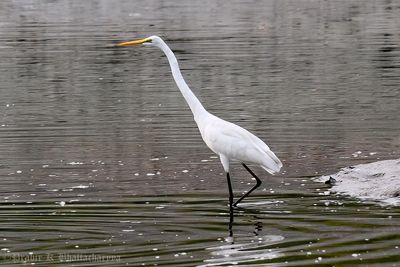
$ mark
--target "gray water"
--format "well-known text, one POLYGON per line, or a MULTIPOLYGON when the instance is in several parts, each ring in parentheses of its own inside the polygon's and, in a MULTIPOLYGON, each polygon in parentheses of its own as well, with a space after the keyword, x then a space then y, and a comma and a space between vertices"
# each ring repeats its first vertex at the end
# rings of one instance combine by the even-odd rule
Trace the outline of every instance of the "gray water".
MULTIPOLYGON (((272 266, 400 266, 400 207, 330 194, 328 186, 313 181, 311 177, 337 172, 341 167, 399 157, 400 79, 400 4, 396 1, 130 1, 67 1, 5 0, 0 2, 0 261, 2 265, 70 266, 226 266, 235 265, 272 266), (285 165, 280 174, 273 176, 256 167, 251 168, 264 180, 262 186, 248 198, 242 207, 234 210, 231 230, 226 179, 219 161, 202 141, 190 112, 171 76, 167 60, 158 49, 142 47, 122 48, 112 47, 119 42, 154 35, 162 36, 177 55, 187 82, 209 111, 250 130, 266 141, 285 165)), ((238 163, 232 169, 233 187, 237 198, 255 183, 238 163)))

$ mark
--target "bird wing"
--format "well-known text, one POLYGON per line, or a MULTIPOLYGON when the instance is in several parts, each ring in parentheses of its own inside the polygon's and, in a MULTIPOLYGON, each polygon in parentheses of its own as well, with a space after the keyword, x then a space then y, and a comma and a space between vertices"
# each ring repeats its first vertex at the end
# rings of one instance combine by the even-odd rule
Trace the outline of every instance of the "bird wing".
POLYGON ((258 164, 270 173, 278 172, 282 166, 282 163, 264 142, 256 136, 245 129, 235 124, 223 120, 217 117, 213 116, 212 120, 208 120, 207 124, 202 127, 201 131, 203 139, 208 146, 217 154, 222 154, 231 159, 235 159, 244 162, 254 163, 258 164))

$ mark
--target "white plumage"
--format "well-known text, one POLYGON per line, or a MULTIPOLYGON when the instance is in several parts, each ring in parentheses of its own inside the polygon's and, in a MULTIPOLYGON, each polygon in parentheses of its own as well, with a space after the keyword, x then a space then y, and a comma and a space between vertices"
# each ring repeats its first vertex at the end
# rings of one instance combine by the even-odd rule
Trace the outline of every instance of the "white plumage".
POLYGON ((155 46, 159 48, 164 52, 168 59, 174 79, 183 96, 187 102, 193 114, 199 130, 204 141, 211 150, 219 156, 224 169, 227 175, 230 197, 230 206, 236 205, 261 184, 259 179, 244 163, 250 163, 258 165, 268 172, 272 174, 280 171, 282 164, 278 158, 263 141, 256 136, 245 129, 237 125, 221 119, 208 112, 202 105, 190 89, 183 78, 176 58, 171 50, 159 36, 152 36, 147 38, 135 41, 126 42, 118 44, 118 46, 125 46, 142 44, 149 46, 155 46), (233 205, 233 196, 229 172, 230 160, 239 160, 243 165, 253 176, 257 180, 257 184, 237 201, 233 205))
POLYGON ((229 160, 235 160, 246 163, 251 163, 259 165, 271 174, 281 171, 282 163, 264 142, 256 136, 245 129, 237 125, 221 119, 207 112, 204 117, 196 121, 204 141, 210 149, 221 157, 221 161, 225 171, 229 172, 229 160))

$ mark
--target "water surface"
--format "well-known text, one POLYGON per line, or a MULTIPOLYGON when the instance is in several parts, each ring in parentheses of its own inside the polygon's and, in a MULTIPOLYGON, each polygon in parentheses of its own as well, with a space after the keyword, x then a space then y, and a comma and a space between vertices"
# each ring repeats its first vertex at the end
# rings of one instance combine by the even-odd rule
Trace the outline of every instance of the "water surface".
MULTIPOLYGON (((260 266, 309 266, 313 264, 343 266, 397 266, 400 261, 400 231, 399 208, 330 194, 327 186, 312 181, 311 177, 337 172, 341 167, 385 159, 399 158, 400 72, 399 4, 394 1, 256 1, 205 1, 193 3, 186 1, 6 1, 0 3, 0 259, 6 265, 103 266, 142 265, 187 266, 229 266, 234 264, 260 266), (219 160, 203 143, 187 106, 172 79, 167 60, 159 50, 148 48, 115 48, 112 44, 155 34, 162 36, 176 53, 187 81, 209 111, 250 130, 266 141, 282 160, 284 167, 279 175, 272 177, 259 168, 253 168, 265 183, 235 212, 231 232, 226 180, 219 160)), ((240 164, 235 164, 232 173, 235 195, 239 196, 254 183, 240 164)))

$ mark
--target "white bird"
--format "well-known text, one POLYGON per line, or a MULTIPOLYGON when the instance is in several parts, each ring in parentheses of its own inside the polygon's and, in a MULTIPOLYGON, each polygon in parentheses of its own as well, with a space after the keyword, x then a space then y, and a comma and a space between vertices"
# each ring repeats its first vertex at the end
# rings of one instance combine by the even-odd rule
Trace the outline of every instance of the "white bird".
POLYGON ((135 45, 154 46, 159 48, 164 52, 168 59, 171 69, 173 77, 176 83, 192 112, 202 137, 204 141, 211 150, 219 156, 227 177, 229 193, 229 203, 230 207, 235 206, 240 202, 254 190, 261 185, 261 181, 244 163, 250 163, 258 165, 271 174, 281 171, 282 163, 278 158, 263 141, 256 136, 245 129, 239 126, 224 120, 208 112, 187 85, 182 75, 176 58, 174 54, 164 41, 159 36, 151 36, 144 39, 120 43, 116 46, 128 46, 135 45), (244 167, 257 181, 256 185, 252 188, 234 203, 230 175, 229 173, 231 160, 236 160, 242 163, 244 167))

